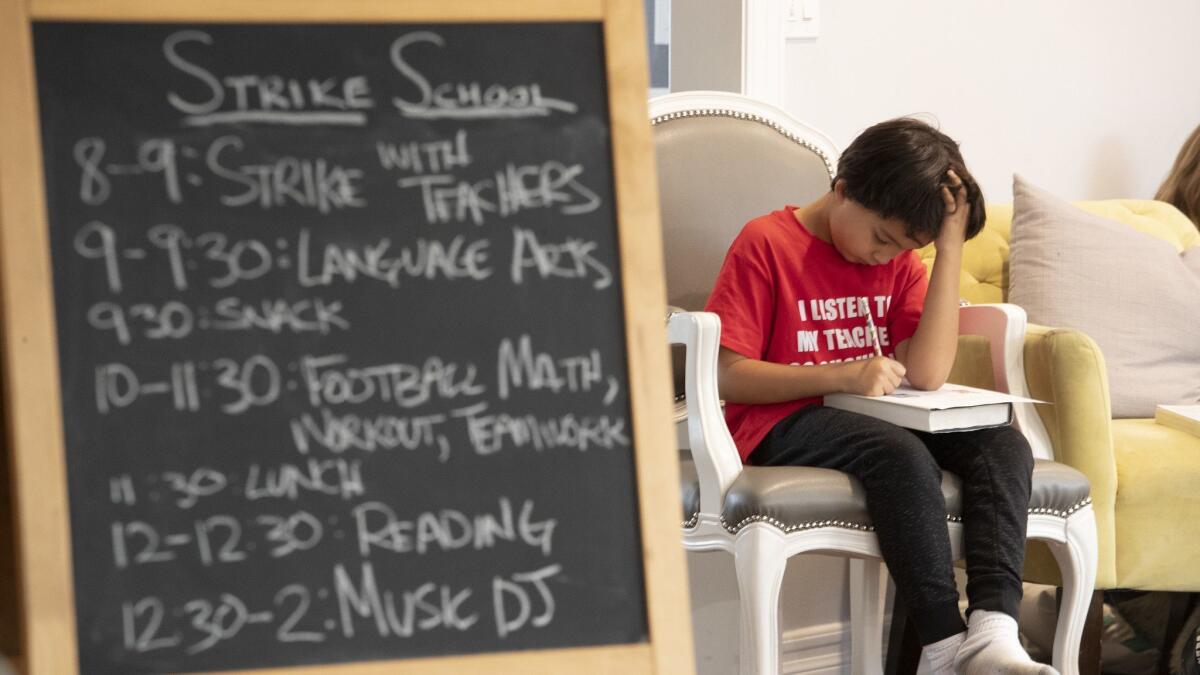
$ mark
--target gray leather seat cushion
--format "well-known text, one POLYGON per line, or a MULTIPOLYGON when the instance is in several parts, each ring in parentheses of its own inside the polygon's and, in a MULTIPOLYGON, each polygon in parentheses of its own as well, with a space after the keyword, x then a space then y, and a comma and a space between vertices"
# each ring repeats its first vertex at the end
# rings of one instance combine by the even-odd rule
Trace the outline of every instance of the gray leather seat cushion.
MULTIPOLYGON (((751 522, 766 521, 788 531, 831 525, 868 530, 872 524, 865 505, 865 495, 860 481, 840 471, 807 467, 761 467, 747 466, 726 494, 723 518, 726 526, 736 530, 751 522)), ((950 515, 960 513, 959 480, 951 474, 943 472, 942 489, 950 515)))
POLYGON ((1086 476, 1079 471, 1067 465, 1047 460, 1035 460, 1030 508, 1030 513, 1046 513, 1058 515, 1068 515, 1090 502, 1090 484, 1086 476))
MULTIPOLYGON (((857 480, 842 472, 808 467, 761 467, 747 466, 729 490, 722 516, 727 528, 734 530, 752 522, 768 522, 788 531, 833 525, 855 529, 872 529, 872 523, 866 510, 863 488, 857 480)), ((1085 476, 1071 467, 1051 461, 1037 460, 1035 464, 1029 512, 1068 515, 1087 503, 1090 487, 1085 476)), ((688 452, 682 451, 680 455, 681 493, 684 524, 691 523, 699 511, 699 487, 694 465, 688 452)), ((956 476, 943 471, 942 488, 950 518, 959 521, 961 514, 960 482, 956 476)))

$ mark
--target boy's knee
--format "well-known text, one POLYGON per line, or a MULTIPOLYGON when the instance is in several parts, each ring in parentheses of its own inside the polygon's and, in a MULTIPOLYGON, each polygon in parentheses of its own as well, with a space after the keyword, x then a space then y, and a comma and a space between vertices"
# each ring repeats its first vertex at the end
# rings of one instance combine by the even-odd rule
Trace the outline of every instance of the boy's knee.
POLYGON ((985 470, 990 474, 997 467, 1002 467, 1005 474, 1023 477, 1028 481, 1032 476, 1034 461, 1031 447, 1024 435, 1014 427, 1004 426, 980 431, 976 446, 971 451, 977 454, 970 464, 972 469, 985 470))
POLYGON ((1018 468, 1028 475, 1032 475, 1034 460, 1031 447, 1028 441, 1022 433, 1013 426, 998 427, 998 437, 992 445, 1014 469, 1018 468))
POLYGON ((864 416, 862 420, 856 420, 856 430, 841 448, 848 460, 843 470, 857 478, 868 486, 888 487, 906 483, 933 486, 941 485, 941 470, 932 454, 923 442, 909 430, 864 416))
POLYGON ((941 469, 930 451, 916 436, 906 431, 893 437, 888 446, 878 453, 881 466, 896 480, 931 480, 941 483, 941 469))

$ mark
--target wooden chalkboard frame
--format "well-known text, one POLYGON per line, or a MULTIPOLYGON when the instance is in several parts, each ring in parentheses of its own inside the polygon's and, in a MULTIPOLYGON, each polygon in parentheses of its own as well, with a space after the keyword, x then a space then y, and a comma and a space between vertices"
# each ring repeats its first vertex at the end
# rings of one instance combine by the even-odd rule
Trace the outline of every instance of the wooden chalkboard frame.
POLYGON ((649 642, 635 644, 253 670, 257 673, 379 673, 397 670, 413 674, 606 672, 674 674, 694 671, 684 559, 678 540, 678 471, 669 419, 670 388, 665 343, 665 293, 653 152, 646 111, 647 72, 641 0, 253 0, 0 0, 0 214, 0 322, 2 326, 5 426, 13 482, 22 648, 17 661, 20 671, 36 675, 78 673, 73 582, 54 303, 31 35, 31 21, 162 22, 499 22, 594 21, 603 25, 621 278, 624 304, 633 444, 635 448, 649 642))

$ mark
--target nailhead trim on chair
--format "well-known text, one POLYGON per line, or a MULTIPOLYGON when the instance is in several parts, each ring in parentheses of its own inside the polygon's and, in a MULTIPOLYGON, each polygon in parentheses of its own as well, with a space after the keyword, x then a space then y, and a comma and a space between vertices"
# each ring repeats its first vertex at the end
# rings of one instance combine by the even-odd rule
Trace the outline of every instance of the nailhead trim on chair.
POLYGON ((1062 517, 1066 517, 1071 515, 1082 508, 1092 503, 1092 498, 1089 496, 1074 505, 1063 511, 1046 508, 1040 508, 1030 509, 1028 513, 1042 515, 1052 515, 1062 517))
POLYGON ((836 169, 830 157, 822 150, 808 141, 797 136, 784 128, 773 120, 755 114, 719 108, 707 108, 669 113, 651 118, 651 124, 656 125, 673 119, 697 116, 718 116, 755 121, 770 127, 788 139, 801 145, 818 155, 824 162, 830 176, 834 175, 836 169))
POLYGON ((744 519, 735 526, 730 527, 722 516, 721 522, 723 527, 732 534, 735 534, 747 525, 757 522, 763 522, 773 525, 786 533, 825 527, 835 527, 863 531, 874 531, 874 527, 846 521, 825 520, 821 521, 812 521, 800 524, 788 525, 770 516, 754 515, 744 519))
MULTIPOLYGON (((874 531, 874 527, 846 521, 825 520, 821 521, 811 521, 799 524, 788 525, 779 520, 769 516, 753 515, 744 519, 734 526, 730 526, 722 516, 721 521, 722 527, 732 534, 735 534, 748 525, 757 522, 763 522, 773 525, 786 533, 826 527, 836 527, 861 531, 874 531)), ((1051 515, 1059 517, 1067 517, 1093 502, 1089 496, 1065 510, 1059 510, 1041 507, 1027 510, 1029 514, 1044 515, 1051 515)), ((698 522, 700 513, 696 512, 689 520, 682 522, 683 529, 692 529, 698 522)), ((949 515, 946 519, 950 522, 962 522, 962 517, 949 515)))

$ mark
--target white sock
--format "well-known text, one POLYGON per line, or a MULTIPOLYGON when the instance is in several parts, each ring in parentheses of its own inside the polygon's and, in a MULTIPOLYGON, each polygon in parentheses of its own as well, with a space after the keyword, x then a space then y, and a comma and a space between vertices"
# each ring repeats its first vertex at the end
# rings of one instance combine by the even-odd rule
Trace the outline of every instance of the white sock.
POLYGON ((1003 612, 976 610, 969 617, 967 634, 955 659, 955 669, 961 675, 1059 675, 1052 667, 1033 661, 1019 642, 1017 621, 1003 612))
POLYGON ((926 662, 930 675, 955 675, 954 665, 956 656, 967 635, 965 631, 953 635, 931 644, 925 646, 922 651, 922 655, 926 662))

